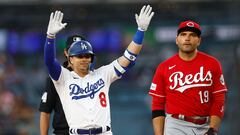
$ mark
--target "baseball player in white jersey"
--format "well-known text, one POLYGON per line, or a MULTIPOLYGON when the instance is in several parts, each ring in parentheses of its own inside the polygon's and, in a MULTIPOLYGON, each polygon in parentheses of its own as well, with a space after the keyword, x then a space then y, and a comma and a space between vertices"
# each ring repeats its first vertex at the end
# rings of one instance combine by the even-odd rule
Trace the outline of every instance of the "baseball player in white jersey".
POLYGON ((63 15, 60 11, 55 11, 55 13, 51 13, 50 19, 47 32, 47 37, 44 50, 44 59, 50 76, 53 81, 63 106, 67 121, 69 125, 70 129, 69 128, 70 135, 94 134, 101 135, 112 135, 110 123, 111 123, 110 116, 110 106, 108 93, 111 83, 120 78, 127 70, 133 66, 138 55, 142 47, 142 42, 144 37, 144 33, 147 29, 152 17, 153 17, 152 7, 148 5, 149 6, 143 6, 139 15, 135 15, 138 26, 138 29, 132 41, 127 48, 123 55, 108 65, 106 65, 94 70, 93 66, 96 60, 91 45, 88 41, 84 40, 74 42, 69 49, 68 53, 69 55, 69 61, 72 65, 73 71, 70 71, 60 65, 55 56, 55 35, 67 25, 67 23, 62 23, 63 15))

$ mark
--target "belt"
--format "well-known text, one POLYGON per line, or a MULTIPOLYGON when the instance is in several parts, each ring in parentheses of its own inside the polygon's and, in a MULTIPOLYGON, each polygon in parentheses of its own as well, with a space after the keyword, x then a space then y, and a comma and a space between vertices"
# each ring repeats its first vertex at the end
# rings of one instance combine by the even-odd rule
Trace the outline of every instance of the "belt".
POLYGON ((186 116, 179 114, 173 114, 170 116, 176 119, 182 120, 196 124, 200 125, 204 124, 208 122, 208 117, 204 117, 192 116, 186 116))
POLYGON ((108 126, 106 126, 106 129, 103 129, 103 127, 96 128, 82 129, 78 129, 80 128, 75 129, 71 128, 70 131, 71 134, 82 134, 93 135, 102 133, 108 131, 110 131, 111 128, 108 126))

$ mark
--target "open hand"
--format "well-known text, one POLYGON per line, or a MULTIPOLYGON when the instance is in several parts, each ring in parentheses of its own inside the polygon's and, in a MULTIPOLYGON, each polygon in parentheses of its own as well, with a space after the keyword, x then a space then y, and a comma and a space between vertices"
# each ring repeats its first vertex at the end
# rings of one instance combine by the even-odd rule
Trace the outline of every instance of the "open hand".
POLYGON ((52 12, 50 16, 50 18, 47 31, 47 35, 50 36, 54 36, 60 31, 68 24, 66 23, 62 23, 63 17, 64 14, 60 11, 55 11, 55 13, 52 12))
POLYGON ((138 29, 142 31, 146 31, 154 14, 154 12, 152 12, 152 7, 149 5, 146 6, 144 5, 141 10, 139 14, 140 15, 135 14, 136 21, 138 25, 138 29))

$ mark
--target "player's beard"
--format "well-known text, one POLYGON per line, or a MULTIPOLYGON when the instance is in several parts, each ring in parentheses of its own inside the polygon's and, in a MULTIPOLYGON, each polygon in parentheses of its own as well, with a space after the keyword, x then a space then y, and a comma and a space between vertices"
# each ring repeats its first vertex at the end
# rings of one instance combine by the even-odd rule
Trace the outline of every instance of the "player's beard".
POLYGON ((197 46, 193 45, 179 45, 179 51, 186 54, 190 54, 195 52, 197 48, 197 46))

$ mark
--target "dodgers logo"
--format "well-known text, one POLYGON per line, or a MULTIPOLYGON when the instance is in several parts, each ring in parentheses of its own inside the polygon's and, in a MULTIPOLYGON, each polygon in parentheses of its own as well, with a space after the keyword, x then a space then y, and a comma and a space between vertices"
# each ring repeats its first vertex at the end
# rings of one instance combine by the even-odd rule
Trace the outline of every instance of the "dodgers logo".
POLYGON ((92 84, 91 85, 88 81, 87 84, 88 85, 84 88, 81 88, 79 85, 75 84, 70 84, 69 87, 70 92, 70 96, 72 96, 72 99, 78 100, 84 98, 90 97, 92 99, 94 98, 95 94, 99 91, 105 86, 105 82, 101 79, 99 79, 99 80, 92 84))
POLYGON ((87 48, 87 46, 85 44, 81 43, 81 46, 82 50, 86 50, 87 48))

